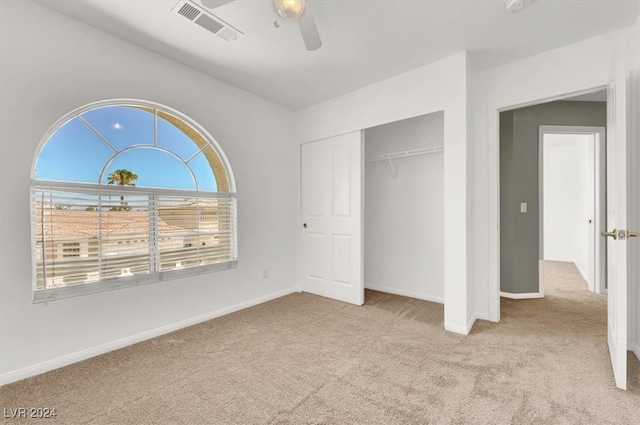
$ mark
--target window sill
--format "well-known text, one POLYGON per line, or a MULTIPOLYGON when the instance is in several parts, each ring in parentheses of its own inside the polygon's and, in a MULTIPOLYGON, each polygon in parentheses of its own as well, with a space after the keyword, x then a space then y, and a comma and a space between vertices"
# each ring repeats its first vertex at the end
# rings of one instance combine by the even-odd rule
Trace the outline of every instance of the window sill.
POLYGON ((34 290, 33 293, 33 304, 45 303, 58 300, 71 298, 133 287, 192 276, 237 268, 238 260, 227 262, 167 271, 150 274, 143 274, 102 281, 87 283, 82 283, 64 287, 34 290))

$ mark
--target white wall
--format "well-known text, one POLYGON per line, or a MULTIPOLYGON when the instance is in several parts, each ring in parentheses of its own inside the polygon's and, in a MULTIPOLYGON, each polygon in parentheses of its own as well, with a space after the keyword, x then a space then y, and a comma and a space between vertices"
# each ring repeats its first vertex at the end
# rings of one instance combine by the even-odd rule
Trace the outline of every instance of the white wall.
POLYGON ((495 320, 499 320, 499 282, 498 263, 499 243, 498 166, 498 109, 530 105, 545 100, 555 100, 566 94, 604 86, 609 83, 617 48, 629 40, 630 30, 625 29, 596 37, 530 57, 476 74, 470 82, 473 90, 472 102, 475 158, 474 187, 475 212, 473 229, 474 233, 474 245, 475 307, 477 317, 485 317, 495 320))
POLYGON ((467 141, 466 164, 465 162, 466 176, 465 188, 466 194, 466 219, 465 226, 466 238, 465 243, 466 251, 466 288, 465 292, 467 300, 466 306, 467 308, 466 317, 470 319, 467 329, 470 329, 476 319, 487 319, 487 317, 479 315, 475 303, 475 299, 476 279, 474 267, 476 256, 474 249, 476 243, 474 230, 475 226, 475 200, 476 194, 473 189, 475 177, 475 156, 479 154, 485 154, 481 151, 478 153, 475 140, 474 125, 476 119, 473 107, 475 100, 476 93, 473 84, 473 76, 475 73, 472 62, 467 60, 465 73, 466 75, 466 107, 465 112, 467 141))
POLYGON ((589 281, 589 240, 593 231, 587 220, 594 220, 594 174, 593 157, 588 154, 594 149, 593 136, 576 134, 545 134, 543 141, 544 146, 543 153, 543 260, 574 262, 586 281, 589 281))
POLYGON ((1 72, 0 191, 1 216, 0 221, 0 371, 3 383, 46 370, 245 305, 295 290, 295 154, 290 147, 294 142, 294 116, 290 111, 156 55, 28 1, 3 2, 0 7, 1 72), (29 205, 30 168, 39 142, 46 131, 56 120, 75 108, 91 102, 113 98, 135 98, 153 101, 175 108, 197 121, 217 139, 233 167, 238 193, 239 269, 36 305, 31 302, 31 257, 29 205), (262 268, 269 268, 268 278, 262 279, 262 268))
POLYGON ((475 319, 472 314, 473 308, 469 306, 467 266, 471 260, 467 243, 467 228, 471 211, 471 194, 467 190, 468 151, 467 128, 467 57, 465 52, 371 85, 320 104, 298 111, 296 118, 296 139, 298 144, 439 111, 444 111, 444 178, 445 184, 443 229, 446 235, 444 251, 444 280, 445 328, 454 332, 468 333, 475 319))
MULTIPOLYGON (((365 163, 364 256, 364 287, 441 303, 444 299, 444 234, 442 226, 444 219, 444 162, 443 153, 436 153, 392 160, 396 175, 387 160, 365 163)), ((365 157, 437 146, 442 146, 444 137, 444 121, 442 113, 434 113, 367 129, 365 133, 365 157)))

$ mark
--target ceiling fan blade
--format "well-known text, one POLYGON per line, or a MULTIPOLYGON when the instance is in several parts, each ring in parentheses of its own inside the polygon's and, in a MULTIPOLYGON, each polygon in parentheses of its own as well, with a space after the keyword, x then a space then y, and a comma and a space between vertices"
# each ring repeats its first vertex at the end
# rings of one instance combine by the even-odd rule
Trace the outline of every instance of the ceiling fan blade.
POLYGON ((235 0, 202 0, 202 5, 210 9, 214 9, 223 5, 231 2, 235 0))
POLYGON ((322 46, 322 42, 308 1, 305 0, 305 11, 298 21, 303 40, 307 50, 311 51, 316 50, 322 46))

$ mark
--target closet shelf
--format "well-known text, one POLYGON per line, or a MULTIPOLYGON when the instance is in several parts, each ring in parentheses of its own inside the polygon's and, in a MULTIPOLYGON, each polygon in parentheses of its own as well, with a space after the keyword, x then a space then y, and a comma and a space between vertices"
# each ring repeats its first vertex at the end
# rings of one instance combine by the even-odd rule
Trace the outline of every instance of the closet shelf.
POLYGON ((367 158, 365 162, 370 162, 388 160, 407 157, 421 155, 437 153, 444 152, 444 146, 435 146, 433 147, 423 148, 411 150, 395 152, 393 153, 378 155, 367 158))

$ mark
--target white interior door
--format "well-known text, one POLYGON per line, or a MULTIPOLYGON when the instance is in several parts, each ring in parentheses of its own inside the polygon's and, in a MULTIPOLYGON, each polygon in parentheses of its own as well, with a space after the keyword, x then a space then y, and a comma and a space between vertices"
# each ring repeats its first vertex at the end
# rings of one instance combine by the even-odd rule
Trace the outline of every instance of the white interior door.
POLYGON ((301 145, 301 210, 303 227, 302 232, 302 290, 307 292, 358 305, 364 304, 364 291, 362 265, 362 195, 362 133, 359 131, 301 145))
POLYGON ((617 78, 615 84, 610 84, 608 98, 607 157, 607 227, 610 233, 602 235, 607 236, 607 283, 608 305, 608 343, 616 385, 622 389, 626 389, 627 361, 627 232, 627 170, 626 151, 627 147, 626 126, 626 78, 617 78))

